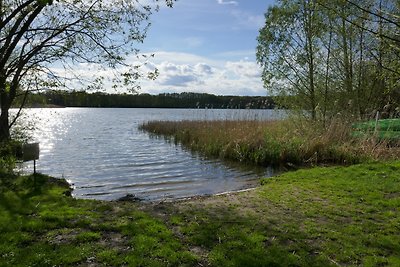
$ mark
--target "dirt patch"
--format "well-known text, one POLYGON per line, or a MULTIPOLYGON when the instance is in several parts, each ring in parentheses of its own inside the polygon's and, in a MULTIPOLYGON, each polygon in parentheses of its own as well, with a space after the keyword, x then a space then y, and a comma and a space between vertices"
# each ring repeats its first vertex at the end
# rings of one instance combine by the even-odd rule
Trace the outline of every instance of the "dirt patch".
POLYGON ((116 232, 110 232, 103 232, 102 235, 102 239, 100 240, 100 244, 105 247, 110 247, 108 248, 116 249, 119 251, 126 251, 130 250, 130 249, 127 238, 120 233, 116 232))
POLYGON ((395 192, 391 193, 385 194, 385 198, 387 199, 391 199, 400 198, 400 192, 395 192))
POLYGON ((70 229, 67 228, 63 229, 59 229, 54 231, 50 231, 45 237, 46 241, 50 244, 58 245, 63 244, 71 243, 76 237, 79 233, 77 229, 70 229))

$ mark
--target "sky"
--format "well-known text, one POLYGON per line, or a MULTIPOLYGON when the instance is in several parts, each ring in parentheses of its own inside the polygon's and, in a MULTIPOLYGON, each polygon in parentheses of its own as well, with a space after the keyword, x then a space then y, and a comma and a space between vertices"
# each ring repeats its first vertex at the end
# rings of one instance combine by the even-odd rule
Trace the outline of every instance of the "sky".
POLYGON ((150 59, 149 68, 157 68, 161 75, 154 81, 142 81, 140 92, 153 94, 178 92, 190 92, 209 93, 219 95, 253 95, 264 96, 268 94, 263 86, 261 78, 261 70, 256 61, 255 55, 258 33, 264 22, 264 14, 269 6, 274 2, 271 0, 178 0, 172 8, 162 7, 159 12, 152 15, 151 20, 152 25, 143 44, 139 46, 142 53, 155 54, 154 58, 150 59))

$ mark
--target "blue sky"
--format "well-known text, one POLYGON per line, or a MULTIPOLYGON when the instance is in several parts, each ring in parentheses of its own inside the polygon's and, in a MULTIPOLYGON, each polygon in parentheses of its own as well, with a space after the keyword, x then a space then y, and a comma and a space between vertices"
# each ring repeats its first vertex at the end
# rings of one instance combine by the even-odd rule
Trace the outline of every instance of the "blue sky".
POLYGON ((156 94, 164 92, 203 92, 221 95, 266 95, 266 91, 263 87, 260 75, 260 68, 256 65, 255 54, 258 32, 263 25, 265 12, 274 0, 238 0, 234 1, 226 0, 178 0, 172 8, 163 7, 159 12, 154 14, 151 19, 152 24, 144 43, 140 48, 143 53, 155 54, 150 63, 149 68, 158 68, 161 74, 156 81, 143 81, 141 92, 156 94))

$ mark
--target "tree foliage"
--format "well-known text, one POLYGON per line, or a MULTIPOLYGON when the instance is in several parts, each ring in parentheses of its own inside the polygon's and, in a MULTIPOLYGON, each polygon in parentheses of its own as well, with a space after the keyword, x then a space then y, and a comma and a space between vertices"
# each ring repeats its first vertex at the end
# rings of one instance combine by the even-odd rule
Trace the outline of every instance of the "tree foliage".
MULTIPOLYGON (((73 81, 94 86, 105 78, 94 74, 106 68, 111 68, 115 71, 112 79, 115 84, 130 85, 135 89, 136 81, 141 75, 138 64, 130 64, 126 61, 127 57, 140 57, 139 52, 133 44, 143 42, 150 24, 149 19, 151 14, 159 8, 158 0, 148 1, 137 0, 0 0, 0 103, 1 107, 0 124, 0 140, 7 139, 9 135, 9 129, 15 121, 9 121, 9 110, 19 91, 26 92, 61 86, 73 81), (77 70, 78 66, 94 70, 90 78, 77 70)), ((174 0, 165 0, 166 5, 171 6, 174 0)))
POLYGON ((263 70, 263 79, 265 85, 272 93, 291 96, 285 105, 294 108, 309 111, 312 118, 326 120, 340 112, 360 118, 369 116, 380 110, 389 113, 399 112, 400 92, 400 29, 399 2, 394 0, 330 0, 279 0, 275 5, 269 8, 265 15, 266 21, 258 36, 257 59, 263 70))
MULTIPOLYGON (((144 94, 108 94, 100 92, 70 91, 51 90, 46 92, 30 94, 26 101, 26 107, 83 107, 126 108, 203 108, 226 109, 271 109, 275 108, 274 97, 252 96, 223 96, 204 93, 194 93, 190 92, 178 93, 164 93, 156 95, 144 94)), ((16 106, 23 100, 20 98, 15 101, 16 106)))

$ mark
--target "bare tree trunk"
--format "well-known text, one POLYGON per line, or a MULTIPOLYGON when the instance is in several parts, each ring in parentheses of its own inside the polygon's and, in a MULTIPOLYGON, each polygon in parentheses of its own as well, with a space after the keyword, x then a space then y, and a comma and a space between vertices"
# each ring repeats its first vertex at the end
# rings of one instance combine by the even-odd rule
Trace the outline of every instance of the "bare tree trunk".
POLYGON ((315 4, 311 1, 306 1, 304 8, 306 13, 305 15, 305 19, 306 45, 306 49, 308 57, 308 78, 310 98, 311 112, 312 120, 316 120, 317 116, 316 111, 317 106, 317 102, 315 88, 315 69, 313 39, 314 35, 313 31, 314 23, 314 17, 313 19, 315 4))
MULTIPOLYGON (((10 138, 9 119, 9 107, 7 99, 8 98, 5 92, 1 92, 0 95, 1 114, 0 115, 0 143, 9 139, 10 138)), ((5 89, 0 89, 0 90, 4 90, 5 89)))
POLYGON ((360 42, 359 47, 360 51, 359 66, 358 80, 357 93, 357 104, 358 108, 359 118, 362 118, 364 114, 364 108, 363 97, 362 90, 363 92, 362 84, 363 86, 363 65, 364 57, 363 59, 364 45, 363 46, 364 38, 364 30, 360 28, 360 42))
POLYGON ((342 21, 342 32, 341 30, 342 38, 343 59, 344 69, 344 77, 345 75, 344 82, 344 87, 347 92, 350 93, 352 92, 352 80, 350 66, 349 45, 348 43, 346 22, 343 16, 342 21))
MULTIPOLYGON (((377 88, 381 94, 381 98, 378 104, 379 108, 383 108, 386 105, 385 88, 386 90, 383 66, 383 61, 385 50, 384 40, 382 39, 383 29, 383 22, 382 18, 379 18, 378 25, 379 38, 378 51, 378 65, 377 63, 378 71, 378 83, 377 88)), ((380 0, 379 3, 379 15, 383 14, 382 13, 382 0, 380 0)))
POLYGON ((323 122, 325 128, 326 122, 326 117, 328 101, 328 97, 329 79, 329 73, 330 63, 331 49, 333 32, 332 28, 332 26, 333 28, 331 20, 329 24, 330 28, 329 33, 329 37, 327 51, 326 67, 325 74, 324 96, 323 111, 323 122))

